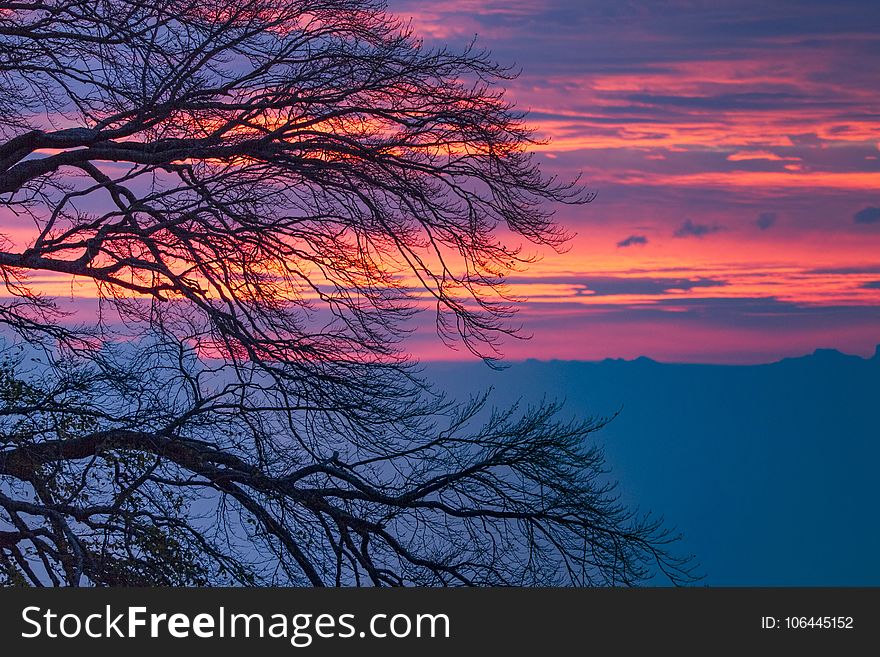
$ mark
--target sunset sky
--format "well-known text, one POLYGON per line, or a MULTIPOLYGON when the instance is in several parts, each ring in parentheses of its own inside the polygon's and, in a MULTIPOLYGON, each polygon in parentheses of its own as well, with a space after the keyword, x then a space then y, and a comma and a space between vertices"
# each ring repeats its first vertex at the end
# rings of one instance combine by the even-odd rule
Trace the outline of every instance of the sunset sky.
MULTIPOLYGON (((389 9, 408 19, 427 42, 461 46, 474 37, 500 61, 517 65, 523 74, 509 86, 510 98, 529 112, 529 122, 552 143, 539 149, 546 171, 571 176, 579 172, 598 197, 591 205, 563 209, 557 217, 576 235, 567 254, 550 254, 514 281, 513 291, 528 299, 518 315, 531 341, 507 341, 504 351, 507 358, 580 359, 647 356, 671 362, 761 363, 826 347, 869 356, 880 339, 880 91, 876 81, 880 63, 880 3, 869 1, 780 0, 772 1, 675 0, 644 2, 601 0, 436 0, 391 0, 389 9)), ((456 357, 427 337, 415 349, 425 359, 456 357)))
MULTIPOLYGON (((531 340, 506 339, 501 350, 506 359, 595 359, 648 357, 671 362, 764 363, 829 347, 868 357, 880 341, 880 84, 880 3, 873 1, 767 0, 544 0, 389 0, 389 7, 431 45, 460 49, 473 41, 522 73, 508 85, 508 98, 528 113, 527 121, 548 144, 534 148, 545 171, 568 181, 578 175, 596 198, 590 205, 560 207, 557 220, 574 235, 565 253, 539 252, 540 261, 511 278, 511 292, 523 299, 516 319, 531 340)), ((94 286, 72 284, 67 275, 39 272, 29 279, 41 292, 69 300, 93 317, 94 286)), ((471 359, 467 349, 452 351, 428 329, 416 332, 406 347, 422 360, 471 359)), ((5 209, 0 214, 0 232, 13 244, 27 245, 34 229, 5 209)))

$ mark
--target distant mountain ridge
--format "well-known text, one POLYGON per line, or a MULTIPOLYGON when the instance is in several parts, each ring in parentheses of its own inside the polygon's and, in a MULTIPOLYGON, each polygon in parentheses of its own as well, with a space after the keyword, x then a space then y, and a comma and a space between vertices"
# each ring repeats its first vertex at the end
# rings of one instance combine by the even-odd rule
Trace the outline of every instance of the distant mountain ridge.
POLYGON ((754 363, 738 364, 662 361, 643 355, 631 359, 609 357, 598 360, 550 359, 546 360, 532 358, 512 362, 572 362, 595 363, 653 363, 665 365, 692 365, 730 367, 750 367, 794 361, 802 361, 813 358, 824 359, 844 359, 853 361, 874 362, 880 362, 880 344, 877 344, 873 355, 866 357, 846 353, 834 348, 817 348, 811 353, 798 356, 791 356, 764 363, 754 363))
POLYGON ((798 361, 811 358, 816 359, 830 360, 835 359, 848 360, 854 362, 858 361, 871 362, 880 362, 880 344, 878 344, 873 355, 866 358, 860 356, 845 353, 833 348, 816 348, 813 353, 805 356, 784 358, 777 362, 798 361))

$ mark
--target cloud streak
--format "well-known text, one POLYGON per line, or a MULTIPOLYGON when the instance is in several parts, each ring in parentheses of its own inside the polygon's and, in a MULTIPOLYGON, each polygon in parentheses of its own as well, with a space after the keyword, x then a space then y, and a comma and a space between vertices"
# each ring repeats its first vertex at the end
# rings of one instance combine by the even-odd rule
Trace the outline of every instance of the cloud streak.
POLYGON ((712 225, 707 224, 695 223, 688 218, 680 227, 674 231, 673 236, 677 238, 685 238, 692 237, 701 238, 723 230, 722 226, 716 224, 712 225))
POLYGON ((776 224, 778 217, 776 213, 772 212, 762 212, 755 221, 756 226, 763 231, 770 229, 776 224))
POLYGON ((854 223, 859 224, 871 224, 880 223, 880 207, 867 207, 855 213, 853 217, 854 223))
POLYGON ((649 241, 647 237, 643 235, 632 235, 622 240, 617 242, 617 248, 624 248, 633 246, 638 245, 646 245, 649 241))

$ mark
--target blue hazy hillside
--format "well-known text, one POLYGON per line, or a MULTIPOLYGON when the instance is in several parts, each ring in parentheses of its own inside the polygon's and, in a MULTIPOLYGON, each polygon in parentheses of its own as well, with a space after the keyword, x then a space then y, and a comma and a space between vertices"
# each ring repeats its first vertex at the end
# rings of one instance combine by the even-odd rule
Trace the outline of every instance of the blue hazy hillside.
POLYGON ((646 358, 595 362, 525 361, 496 373, 480 363, 434 363, 427 366, 428 377, 456 396, 494 385, 494 404, 504 405, 519 399, 538 400, 543 396, 565 399, 567 412, 606 416, 620 409, 620 416, 599 434, 624 499, 661 513, 685 535, 684 549, 697 555, 709 585, 880 585, 880 479, 877 472, 880 461, 880 349, 868 360, 823 349, 811 355, 759 366, 729 366, 661 364, 646 358))

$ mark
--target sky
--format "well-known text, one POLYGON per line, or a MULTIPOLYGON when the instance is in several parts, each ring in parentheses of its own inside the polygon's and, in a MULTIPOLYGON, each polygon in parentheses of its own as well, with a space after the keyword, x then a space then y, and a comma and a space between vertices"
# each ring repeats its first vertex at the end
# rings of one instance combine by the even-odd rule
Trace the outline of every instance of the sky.
MULTIPOLYGON (((529 113, 528 123, 551 142, 536 149, 545 171, 567 177, 578 174, 598 198, 587 206, 561 208, 557 219, 575 235, 564 254, 545 253, 537 264, 512 279, 512 290, 524 299, 517 317, 530 341, 507 340, 503 350, 506 358, 583 359, 648 356, 665 362, 762 363, 828 346, 868 357, 880 339, 880 163, 880 3, 870 1, 778 0, 679 0, 639 2, 620 0, 390 0, 389 6, 431 44, 463 45, 475 38, 501 62, 521 69, 520 77, 508 85, 508 97, 529 113)), ((414 349, 424 360, 468 358, 467 352, 450 352, 429 335, 417 339, 414 349)))
MULTIPOLYGON (((534 148, 545 172, 570 180, 577 176, 596 197, 592 204, 560 207, 556 218, 573 236, 564 254, 532 249, 541 260, 511 277, 510 291, 522 299, 515 320, 528 340, 505 339, 500 353, 508 360, 541 359, 595 360, 646 356, 665 362, 743 364, 766 363, 828 347, 868 357, 880 341, 880 91, 880 4, 872 0, 653 0, 641 2, 622 0, 389 0, 389 10, 406 20, 428 45, 462 48, 472 41, 522 73, 507 85, 507 97, 528 113, 527 122, 546 143, 534 148)), ((473 359, 466 349, 451 350, 433 331, 432 317, 404 346, 422 361, 473 359)), ((65 276, 36 274, 28 280, 48 295, 94 297, 94 289, 73 286, 65 276)), ((17 219, 0 215, 4 235, 15 244, 29 239, 17 219)))

